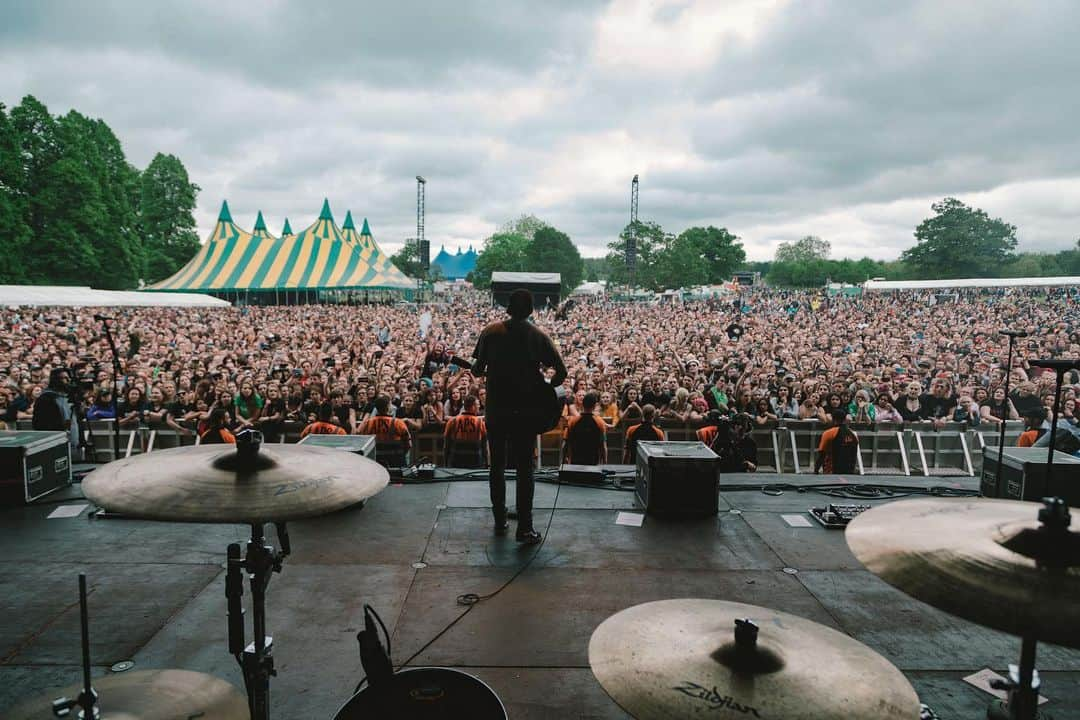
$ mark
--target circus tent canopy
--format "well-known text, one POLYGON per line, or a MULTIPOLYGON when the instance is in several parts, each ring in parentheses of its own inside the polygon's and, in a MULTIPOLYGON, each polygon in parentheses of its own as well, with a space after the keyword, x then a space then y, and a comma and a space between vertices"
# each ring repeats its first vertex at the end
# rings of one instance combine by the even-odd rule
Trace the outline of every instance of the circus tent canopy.
POLYGON ((334 222, 328 201, 324 201, 320 216, 311 226, 294 235, 287 219, 280 239, 270 235, 260 212, 257 217, 253 235, 243 231, 233 223, 227 204, 223 203, 218 221, 206 242, 192 260, 173 276, 147 288, 152 291, 182 292, 265 292, 301 290, 413 289, 415 284, 395 267, 373 241, 365 219, 364 231, 357 235, 349 214, 344 233, 334 222))

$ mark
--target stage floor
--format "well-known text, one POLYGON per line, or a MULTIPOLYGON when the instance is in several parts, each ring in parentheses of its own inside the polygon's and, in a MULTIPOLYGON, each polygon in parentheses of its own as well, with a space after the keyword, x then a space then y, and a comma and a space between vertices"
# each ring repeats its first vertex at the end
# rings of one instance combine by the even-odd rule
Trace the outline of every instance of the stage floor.
MULTIPOLYGON (((982 718, 990 697, 960 679, 987 666, 1002 674, 1019 656, 1021 640, 950 616, 905 596, 860 567, 837 530, 788 527, 780 514, 803 512, 830 499, 813 492, 769 496, 757 491, 722 492, 719 517, 693 521, 646 518, 642 527, 615 525, 617 510, 635 510, 632 492, 561 486, 542 483, 537 488, 536 525, 548 535, 532 565, 497 596, 478 605, 411 663, 463 668, 486 681, 501 696, 512 718, 628 718, 603 691, 588 668, 587 649, 592 631, 607 617, 628 606, 664 598, 707 597, 764 605, 835 627, 873 648, 906 673, 920 695, 942 718, 982 718)), ((293 552, 268 589, 268 620, 279 675, 272 683, 274 718, 331 718, 362 675, 355 634, 362 625, 362 604, 374 605, 392 632, 394 660, 404 661, 466 609, 455 602, 460 593, 492 593, 536 551, 491 534, 486 481, 454 481, 390 486, 363 507, 289 525, 293 552)), ((61 502, 54 496, 49 503, 0 511, 0 710, 27 695, 79 680, 77 572, 89 574, 92 657, 98 676, 119 660, 134 660, 137 668, 181 668, 212 673, 242 688, 240 671, 226 650, 223 561, 227 544, 248 539, 247 526, 184 525, 115 519, 45 519, 61 502)), ((1037 653, 1047 711, 1057 719, 1080 718, 1080 652, 1043 644, 1037 653)), ((848 478, 883 484, 976 486, 976 478, 848 478)), ((826 477, 730 475, 722 482, 822 482, 826 477)))

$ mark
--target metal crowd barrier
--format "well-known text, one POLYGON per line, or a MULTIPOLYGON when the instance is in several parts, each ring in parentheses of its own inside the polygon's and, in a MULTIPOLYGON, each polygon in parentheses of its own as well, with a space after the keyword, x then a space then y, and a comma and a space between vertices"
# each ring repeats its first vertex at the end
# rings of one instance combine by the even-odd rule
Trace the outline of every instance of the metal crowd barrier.
MULTIPOLYGON (((860 439, 856 473, 863 475, 885 475, 974 476, 980 472, 983 447, 997 445, 999 428, 985 424, 972 428, 960 423, 948 423, 938 431, 930 422, 906 423, 853 424, 852 429, 860 439)), ((751 433, 758 449, 757 470, 763 473, 808 473, 813 471, 821 434, 828 426, 816 420, 782 420, 764 425, 755 425, 751 433)), ((114 446, 113 419, 89 422, 98 458, 109 460, 172 447, 199 444, 198 436, 183 434, 168 426, 121 428, 119 452, 114 446)), ((411 457, 444 466, 443 424, 428 424, 413 433, 411 457)), ((561 426, 538 437, 535 457, 539 467, 558 467, 562 462, 562 431, 561 426)), ((668 418, 657 423, 669 441, 693 441, 701 424, 673 422, 668 418)), ((626 425, 617 425, 607 430, 608 462, 621 463, 626 425)), ((282 424, 279 443, 297 443, 304 424, 288 421, 282 424)), ((1019 421, 1007 421, 1005 438, 1006 446, 1015 445, 1024 425, 1019 421)))

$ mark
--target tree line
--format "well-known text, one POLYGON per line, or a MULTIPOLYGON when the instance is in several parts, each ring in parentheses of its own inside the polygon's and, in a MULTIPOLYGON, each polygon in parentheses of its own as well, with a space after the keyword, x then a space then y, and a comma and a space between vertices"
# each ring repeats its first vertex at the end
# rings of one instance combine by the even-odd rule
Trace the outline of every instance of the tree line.
POLYGON ((168 277, 190 260, 200 246, 193 212, 199 187, 190 181, 183 163, 175 156, 158 153, 143 172, 127 161, 119 139, 104 120, 90 118, 74 110, 56 117, 34 96, 27 96, 10 111, 0 102, 0 237, 5 245, 0 257, 0 282, 7 284, 87 285, 105 289, 130 289, 168 277))
POLYGON ((748 263, 748 269, 759 271, 774 285, 796 287, 822 286, 826 281, 857 284, 875 277, 896 280, 1070 276, 1080 275, 1080 239, 1074 248, 1051 253, 1017 252, 1016 226, 988 215, 984 210, 971 207, 955 198, 945 198, 932 204, 933 215, 923 220, 914 231, 916 243, 893 261, 879 261, 866 257, 859 260, 830 258, 830 244, 818 237, 809 235, 795 242, 780 244, 772 262, 748 263))

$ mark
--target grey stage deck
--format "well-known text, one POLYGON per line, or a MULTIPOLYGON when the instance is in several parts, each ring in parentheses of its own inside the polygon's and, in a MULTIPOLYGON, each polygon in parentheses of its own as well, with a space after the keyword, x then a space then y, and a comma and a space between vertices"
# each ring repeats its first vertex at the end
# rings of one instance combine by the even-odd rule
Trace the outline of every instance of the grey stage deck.
MULTIPOLYGON (((907 674, 923 698, 944 718, 982 718, 988 697, 959 680, 986 665, 1000 672, 1019 655, 1019 640, 931 609, 900 594, 863 569, 846 548, 841 532, 788 527, 779 516, 827 501, 821 494, 788 492, 776 498, 755 491, 723 492, 719 518, 694 521, 647 520, 641 529, 614 525, 617 509, 634 509, 631 493, 562 486, 552 517, 555 486, 540 484, 537 493, 537 527, 551 530, 533 565, 496 598, 479 604, 412 663, 468 668, 498 691, 514 718, 626 718, 595 681, 587 665, 587 643, 596 625, 618 610, 641 602, 672 597, 713 597, 770 606, 843 630, 883 654, 907 674)), ((166 524, 127 520, 45 519, 56 503, 0 512, 0 709, 23 696, 78 680, 77 573, 90 574, 92 655, 99 674, 117 661, 134 658, 139 668, 174 667, 210 672, 241 686, 240 673, 225 649, 223 556, 227 543, 247 539, 246 527, 166 524)), ((272 684, 276 718, 330 718, 361 675, 354 634, 362 623, 362 603, 372 603, 392 628, 394 658, 400 663, 464 610, 454 602, 459 593, 490 593, 508 579, 533 550, 490 535, 486 482, 459 481, 390 487, 362 508, 290 525, 294 553, 270 587, 268 611, 279 675, 272 684)), ((1080 653, 1045 644, 1038 650, 1048 710, 1059 719, 1080 717, 1080 653)), ((974 484, 974 479, 873 478, 873 482, 974 484)), ((812 483, 820 478, 767 476, 755 480, 812 483)), ((727 476, 725 482, 747 482, 753 476, 727 476)))

